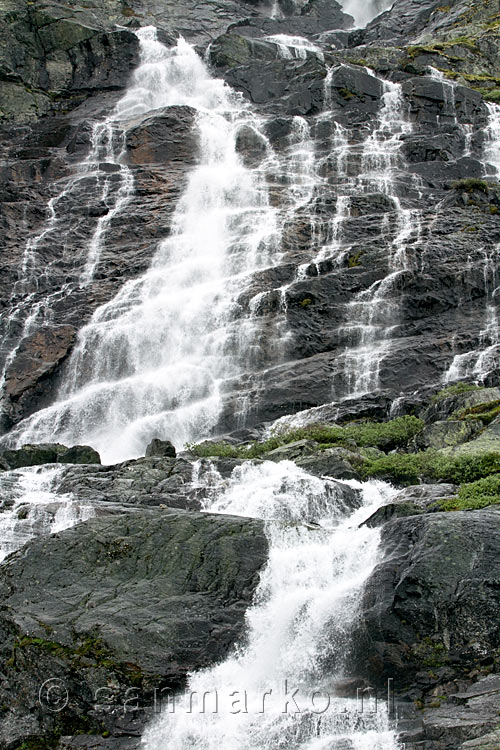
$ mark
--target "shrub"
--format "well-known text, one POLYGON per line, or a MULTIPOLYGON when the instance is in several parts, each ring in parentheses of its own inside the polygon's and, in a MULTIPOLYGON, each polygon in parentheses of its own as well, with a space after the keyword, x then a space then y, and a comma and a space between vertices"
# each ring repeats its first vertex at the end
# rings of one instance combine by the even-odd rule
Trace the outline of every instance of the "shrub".
POLYGON ((487 194, 490 186, 488 182, 484 180, 477 178, 467 178, 456 181, 452 183, 452 188, 456 190, 470 192, 477 190, 487 194))
POLYGON ((478 404, 456 412, 454 413, 453 418, 461 420, 476 419, 480 419, 483 423, 488 424, 499 415, 500 417, 500 400, 494 400, 494 401, 478 404))
POLYGON ((457 498, 444 501, 441 504, 441 508, 447 511, 480 509, 492 505, 500 504, 500 474, 495 474, 470 483, 464 484, 460 487, 457 498))
POLYGON ((434 451, 427 451, 414 454, 392 454, 373 459, 368 459, 361 467, 362 478, 381 478, 402 485, 409 485, 418 483, 421 478, 438 481, 444 481, 460 484, 466 482, 472 482, 500 472, 500 453, 490 452, 481 455, 451 456, 444 455, 434 451))

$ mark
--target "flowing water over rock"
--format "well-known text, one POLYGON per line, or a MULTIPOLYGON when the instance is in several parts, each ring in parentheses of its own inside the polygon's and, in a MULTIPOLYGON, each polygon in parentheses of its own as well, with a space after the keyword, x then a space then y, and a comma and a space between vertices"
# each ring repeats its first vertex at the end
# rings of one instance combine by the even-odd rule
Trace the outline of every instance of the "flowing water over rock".
POLYGON ((22 468, 0 474, 0 501, 2 505, 0 516, 0 560, 21 547, 32 538, 61 531, 94 516, 93 505, 79 503, 69 495, 56 494, 53 490, 57 485, 64 468, 59 466, 47 467, 22 468))
POLYGON ((395 750, 399 747, 383 700, 378 703, 356 701, 356 689, 351 699, 338 697, 339 685, 348 675, 350 637, 359 613, 360 593, 378 558, 379 531, 358 525, 391 495, 392 489, 382 483, 340 483, 312 477, 291 462, 241 466, 225 482, 215 469, 209 476, 206 511, 266 519, 270 548, 269 561, 263 573, 254 606, 247 613, 248 640, 220 665, 191 676, 186 693, 162 708, 164 715, 150 727, 143 741, 146 750, 202 748, 246 749, 275 747, 348 750, 395 750))
MULTIPOLYGON (((146 275, 126 284, 115 298, 96 311, 91 322, 81 331, 58 402, 30 419, 19 431, 21 442, 55 435, 64 443, 86 442, 95 445, 108 462, 140 455, 151 438, 161 434, 171 437, 180 446, 214 427, 221 407, 220 387, 223 380, 237 376, 243 367, 259 357, 257 321, 245 316, 238 298, 246 288, 250 274, 278 260, 276 212, 269 203, 263 173, 247 170, 236 152, 236 138, 242 127, 259 132, 260 124, 239 97, 231 92, 222 81, 211 78, 193 48, 181 40, 170 51, 157 40, 154 28, 139 31, 143 59, 130 88, 116 109, 120 118, 135 118, 147 112, 170 106, 192 107, 196 112, 199 143, 199 166, 192 172, 176 212, 172 236, 161 243, 146 275)), ((85 273, 95 266, 96 254, 91 248, 85 273)))
MULTIPOLYGON (((500 245, 481 248, 479 258, 469 258, 468 263, 470 272, 477 267, 481 268, 484 284, 485 311, 483 328, 479 332, 479 348, 455 356, 443 379, 445 383, 450 383, 466 378, 472 379, 478 383, 485 383, 489 375, 498 369, 500 350, 500 323, 498 317, 498 307, 500 300, 500 288, 497 275, 498 261, 500 254, 500 245)), ((495 177, 500 177, 500 106, 488 103, 488 122, 483 156, 487 175, 493 172, 495 177)))

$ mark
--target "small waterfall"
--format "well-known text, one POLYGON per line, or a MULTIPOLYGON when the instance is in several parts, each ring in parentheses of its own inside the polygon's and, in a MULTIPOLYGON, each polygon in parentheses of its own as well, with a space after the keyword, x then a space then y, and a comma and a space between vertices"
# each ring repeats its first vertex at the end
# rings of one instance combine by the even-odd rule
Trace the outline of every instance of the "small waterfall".
POLYGON ((9 554, 20 548, 32 538, 61 531, 94 516, 94 511, 91 505, 81 505, 69 494, 56 494, 53 490, 65 468, 60 466, 29 467, 0 473, 0 562, 9 554))
POLYGON ((225 483, 214 468, 209 474, 206 510, 265 519, 270 548, 268 565, 263 573, 253 606, 247 613, 248 637, 246 645, 237 648, 221 665, 191 675, 186 694, 177 697, 173 712, 164 705, 161 717, 151 725, 143 740, 144 750, 186 750, 200 748, 207 750, 265 750, 278 747, 314 750, 396 750, 399 746, 392 730, 385 703, 380 702, 376 712, 362 711, 356 700, 337 697, 337 683, 348 676, 347 656, 352 632, 358 618, 362 588, 378 560, 379 531, 358 525, 391 495, 392 489, 382 483, 348 483, 360 493, 350 509, 337 483, 313 477, 289 462, 265 463, 258 465, 247 464, 237 468, 225 483), (297 698, 286 709, 285 685, 297 698))
MULTIPOLYGON (((498 369, 500 362, 500 323, 498 312, 500 289, 498 277, 498 265, 500 254, 500 244, 490 248, 482 248, 479 262, 481 266, 484 283, 485 308, 483 328, 479 332, 479 338, 478 347, 474 350, 455 355, 451 364, 443 376, 443 382, 448 383, 464 379, 471 379, 478 383, 484 383, 492 372, 498 369)), ((488 102, 487 106, 489 116, 486 130, 483 157, 485 164, 485 175, 490 176, 500 177, 500 106, 488 102)))
POLYGON ((498 369, 500 362, 500 323, 497 310, 500 287, 498 283, 497 274, 499 247, 498 246, 489 250, 483 249, 481 262, 482 264, 486 304, 484 320, 484 327, 479 333, 479 347, 475 350, 456 355, 449 368, 444 374, 443 381, 449 383, 465 379, 472 379, 479 383, 484 383, 490 373, 498 369))
POLYGON ((487 175, 489 164, 494 168, 493 176, 497 178, 500 174, 500 106, 492 103, 487 103, 488 115, 488 123, 485 134, 485 140, 484 159, 487 165, 487 175))
POLYGON ((291 36, 284 34, 277 34, 263 37, 263 39, 273 43, 277 46, 278 57, 284 59, 307 59, 308 53, 317 57, 318 59, 323 60, 324 56, 322 50, 316 45, 306 38, 298 36, 291 36))
POLYGON ((355 21, 357 27, 364 27, 378 15, 388 9, 394 4, 394 0, 339 0, 344 12, 354 17, 355 21))
POLYGON ((380 193, 388 198, 393 206, 394 227, 390 226, 391 214, 386 214, 382 223, 382 234, 387 232, 394 234, 388 248, 388 275, 361 293, 348 305, 346 331, 352 343, 345 354, 346 393, 350 396, 359 396, 379 388, 380 365, 391 347, 391 335, 397 324, 398 304, 394 297, 396 283, 402 273, 409 268, 410 260, 407 249, 410 239, 418 241, 420 234, 420 213, 410 208, 403 208, 397 189, 396 180, 404 168, 404 160, 401 153, 402 137, 412 131, 400 84, 383 81, 384 93, 376 127, 364 142, 361 159, 361 173, 354 182, 355 190, 361 188, 366 193, 380 193))
POLYGON ((22 423, 13 434, 19 443, 56 439, 66 444, 89 443, 96 447, 107 462, 141 455, 152 436, 170 437, 179 445, 209 433, 221 410, 221 383, 237 376, 256 358, 258 320, 247 316, 238 299, 257 269, 264 269, 279 259, 276 249, 278 230, 276 211, 269 205, 265 166, 252 171, 244 166, 236 150, 237 134, 243 126, 258 132, 262 125, 240 98, 220 80, 211 78, 200 58, 182 38, 172 50, 158 42, 153 27, 138 31, 143 58, 130 87, 117 108, 120 118, 130 118, 169 105, 186 105, 196 108, 200 153, 199 164, 190 175, 186 189, 176 209, 172 235, 160 245, 146 274, 127 283, 110 302, 98 309, 89 324, 81 330, 58 401, 22 423))

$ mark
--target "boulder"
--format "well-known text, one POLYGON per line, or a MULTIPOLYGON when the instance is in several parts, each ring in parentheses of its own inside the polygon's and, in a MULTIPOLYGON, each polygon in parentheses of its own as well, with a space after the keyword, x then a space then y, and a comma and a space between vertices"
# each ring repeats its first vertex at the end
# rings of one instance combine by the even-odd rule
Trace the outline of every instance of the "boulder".
POLYGON ((306 471, 317 476, 323 476, 341 479, 359 479, 360 477, 358 470, 364 460, 361 454, 351 451, 346 448, 339 447, 337 448, 329 448, 309 456, 301 456, 295 460, 295 463, 306 471))
POLYGON ((468 420, 455 420, 451 419, 446 421, 439 421, 427 426, 414 439, 412 444, 417 451, 430 449, 437 450, 458 446, 471 440, 483 429, 483 425, 481 421, 472 419, 468 420))
POLYGON ((175 447, 171 441, 154 438, 148 445, 145 453, 145 457, 161 457, 176 458, 176 451, 175 447))
POLYGON ((59 736, 101 732, 109 719, 109 706, 98 708, 103 686, 116 704, 123 706, 131 688, 138 689, 142 706, 152 700, 154 689, 181 687, 189 671, 203 668, 223 659, 232 645, 244 633, 245 613, 259 581, 259 573, 267 558, 267 542, 261 521, 180 511, 155 511, 96 518, 64 532, 33 541, 10 557, 0 569, 0 591, 4 605, 0 618, 3 681, 0 686, 2 713, 0 744, 18 747, 25 738, 53 732, 59 736), (57 714, 40 707, 38 692, 49 676, 67 691, 67 704, 57 714))

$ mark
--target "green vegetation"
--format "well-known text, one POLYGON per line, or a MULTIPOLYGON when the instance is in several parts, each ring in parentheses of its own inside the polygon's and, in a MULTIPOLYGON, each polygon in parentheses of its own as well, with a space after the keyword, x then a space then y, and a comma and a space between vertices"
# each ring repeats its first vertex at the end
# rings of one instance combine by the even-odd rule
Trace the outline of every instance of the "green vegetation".
POLYGON ((361 265, 361 260, 360 260, 363 254, 364 254, 362 250, 348 257, 348 268, 353 268, 357 267, 361 265))
POLYGON ((462 59, 450 55, 448 51, 452 48, 457 47, 464 47, 474 53, 479 53, 479 49, 476 45, 476 39, 463 36, 444 42, 437 42, 433 44, 421 45, 415 45, 407 47, 407 54, 410 59, 414 59, 420 55, 424 54, 441 55, 449 59, 456 60, 462 59))
POLYGON ((441 503, 442 510, 450 511, 463 510, 477 510, 492 505, 496 505, 500 504, 500 474, 494 474, 473 482, 464 484, 460 487, 457 498, 450 499, 441 503))
POLYGON ((461 191, 472 192, 476 190, 480 191, 488 195, 488 193, 490 186, 487 181, 476 178, 468 178, 459 180, 452 183, 452 188, 456 190, 461 191))
POLYGON ((441 390, 432 397, 431 401, 435 403, 452 396, 460 395, 460 394, 484 389, 480 386, 472 384, 460 382, 449 386, 441 390))
POLYGON ((457 484, 468 482, 473 482, 500 472, 500 452, 489 452, 482 455, 470 455, 450 456, 444 455, 436 451, 429 450, 414 454, 392 454, 373 459, 366 460, 361 467, 360 472, 363 478, 380 478, 402 485, 410 485, 419 483, 422 478, 432 481, 445 481, 457 484))
POLYGON ((469 407, 465 409, 456 411, 451 418, 462 420, 479 419, 486 425, 490 424, 496 417, 500 416, 500 400, 495 400, 490 402, 482 403, 469 407))
POLYGON ((224 442, 207 442, 195 445, 187 445, 186 448, 199 457, 258 458, 272 450, 301 440, 312 440, 320 444, 320 449, 337 446, 352 447, 375 447, 386 451, 405 446, 409 441, 423 429, 424 423, 414 416, 403 416, 383 423, 367 422, 350 423, 344 426, 317 424, 295 429, 282 434, 275 435, 262 442, 255 442, 248 445, 234 445, 224 442))

